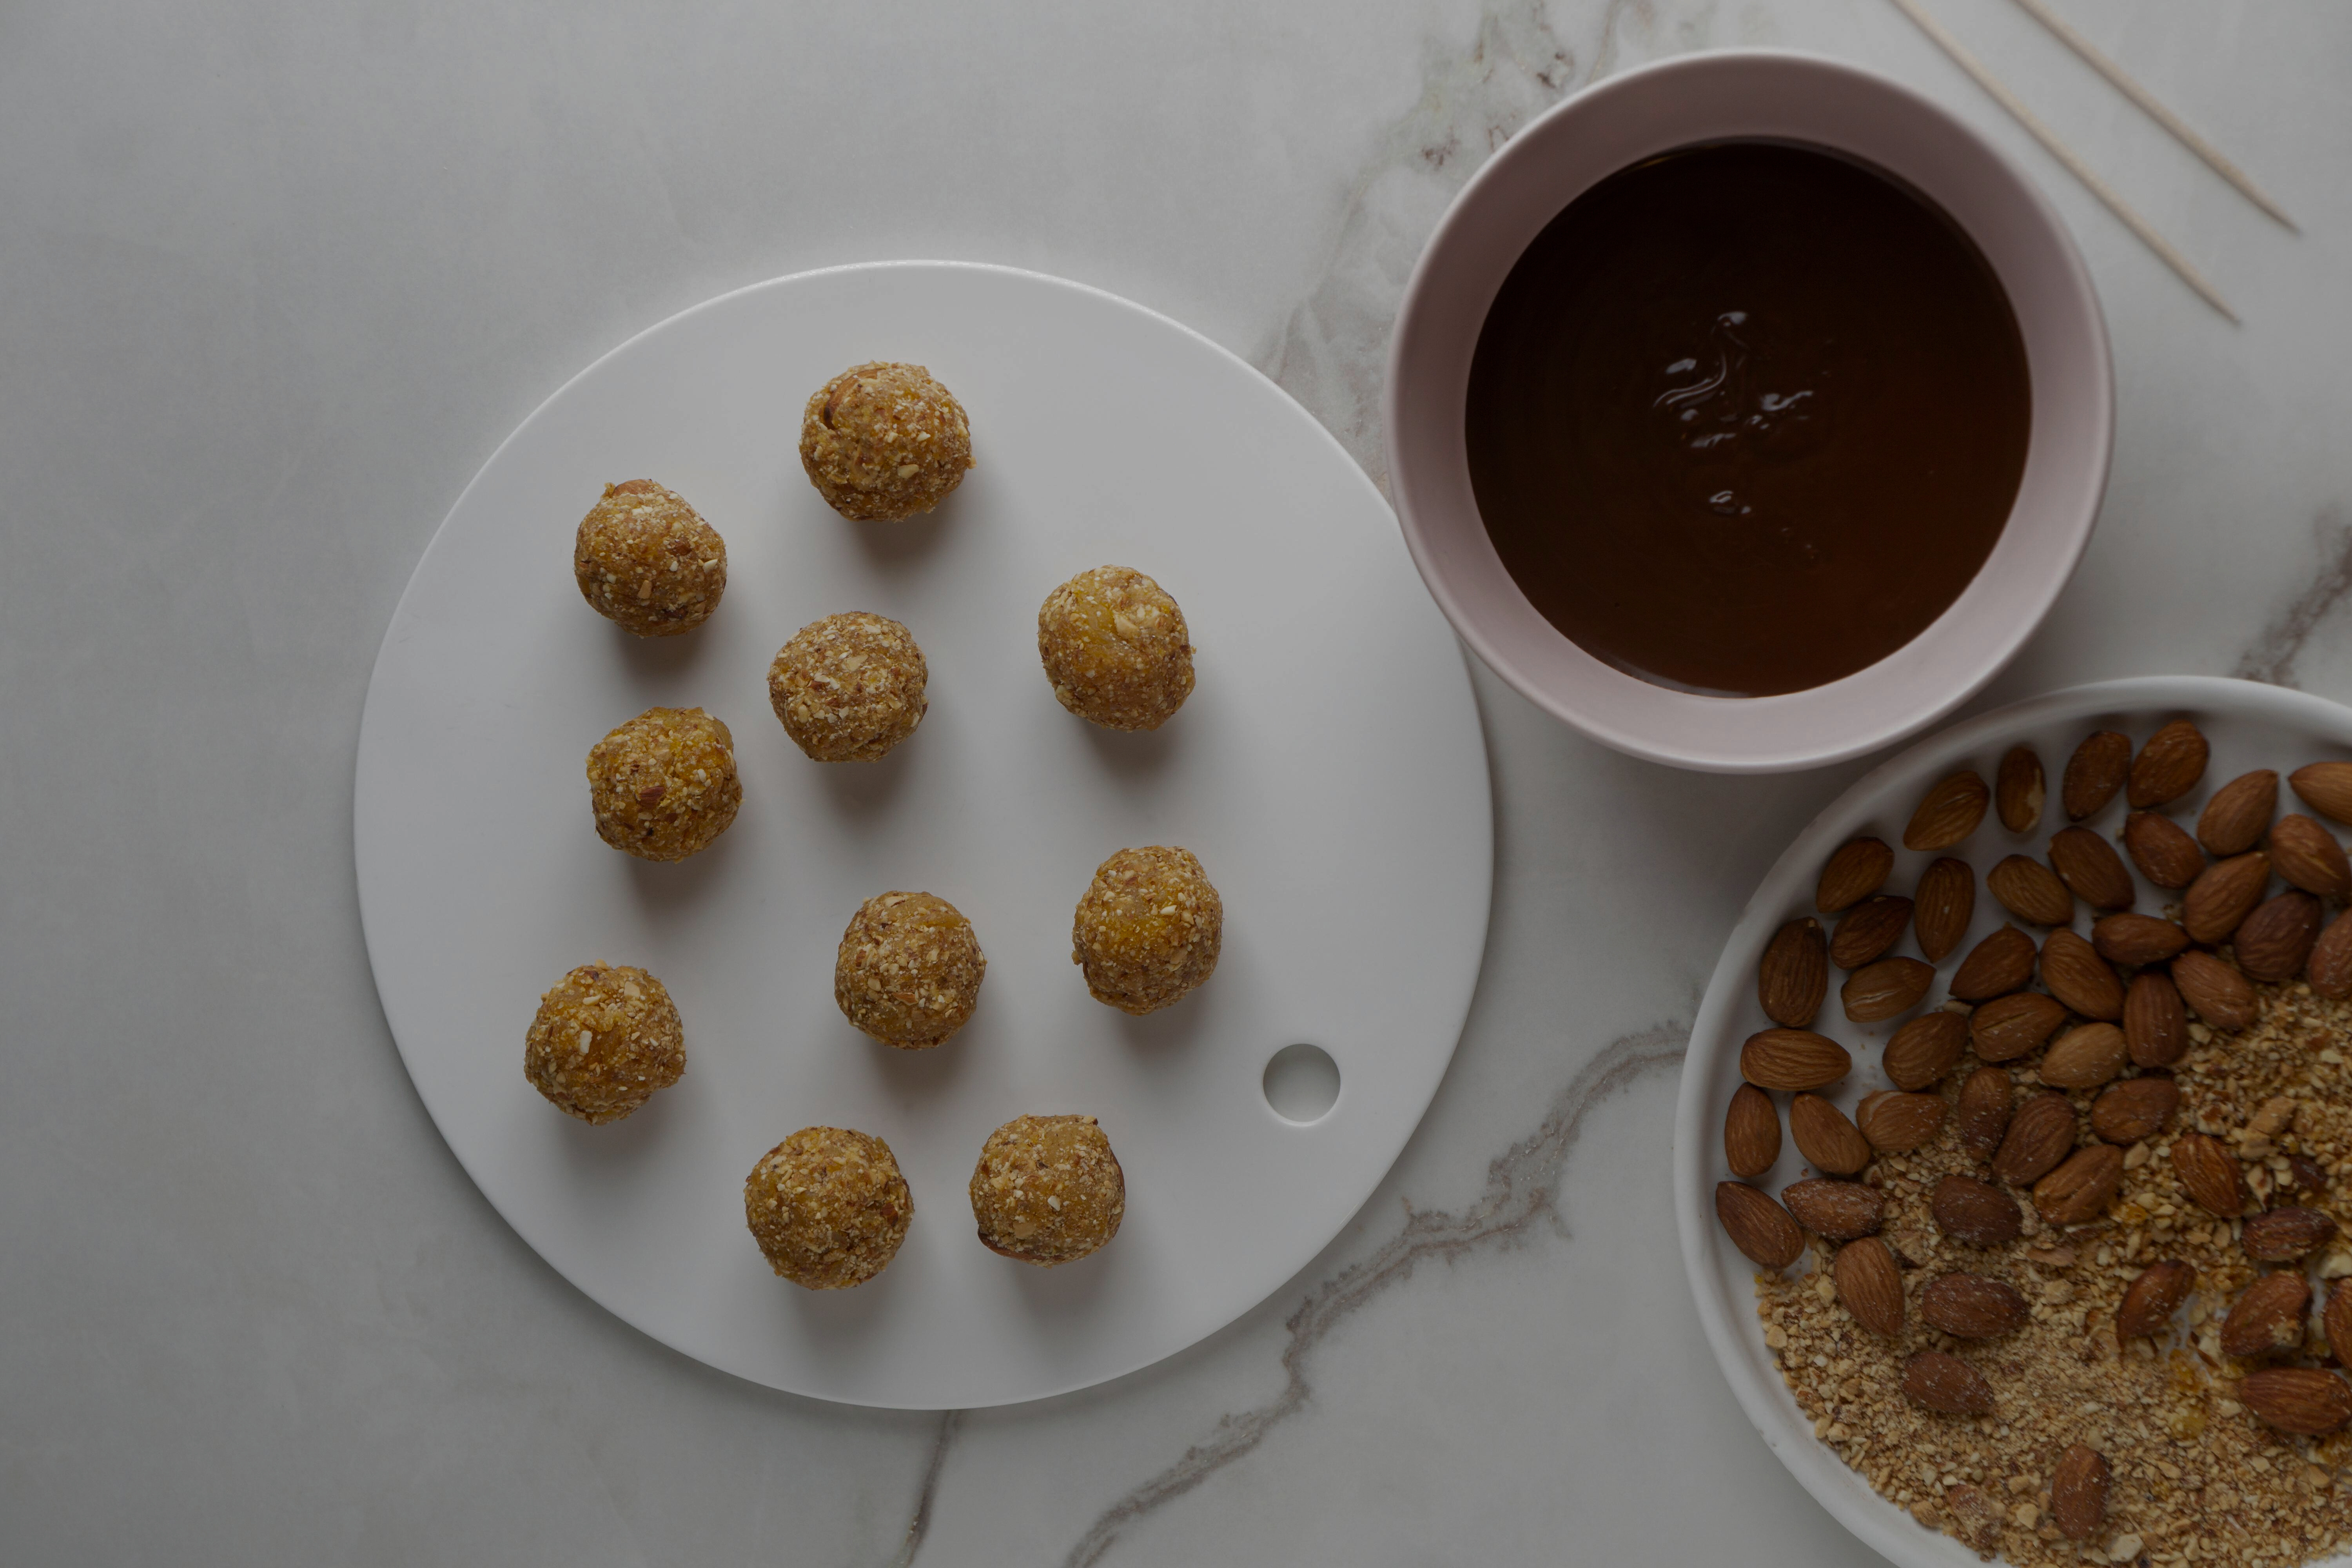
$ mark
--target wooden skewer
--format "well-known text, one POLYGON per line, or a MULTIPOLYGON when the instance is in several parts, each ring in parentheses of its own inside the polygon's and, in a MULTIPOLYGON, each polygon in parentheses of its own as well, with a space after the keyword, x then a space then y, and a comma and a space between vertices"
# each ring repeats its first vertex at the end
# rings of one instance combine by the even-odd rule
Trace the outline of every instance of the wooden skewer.
POLYGON ((2016 0, 2017 4, 2184 145, 2189 149, 2255 205, 2293 232, 2301 232, 2292 218, 2229 159, 2046 5, 2042 0, 2016 0))
POLYGON ((1898 8, 2009 113, 2196 293, 2233 324, 2241 321, 2216 289, 2176 249, 2074 153, 1997 78, 1924 9, 1917 0, 1892 0, 1898 8))

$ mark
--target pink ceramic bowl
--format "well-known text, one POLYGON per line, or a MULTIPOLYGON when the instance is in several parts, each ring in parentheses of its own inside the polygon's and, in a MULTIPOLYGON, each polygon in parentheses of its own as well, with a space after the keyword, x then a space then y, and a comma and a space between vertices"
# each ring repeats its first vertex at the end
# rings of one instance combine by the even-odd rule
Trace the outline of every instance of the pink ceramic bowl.
POLYGON ((2045 616, 2087 545, 2107 476, 2114 432, 2112 374, 2104 320, 2087 271, 2055 211, 2016 167, 1949 112, 1883 76, 1823 58, 1778 51, 1733 51, 1685 56, 1616 76, 1559 104, 1512 139, 1460 192, 1414 268, 1395 328, 1389 369, 1386 429, 1394 498, 1408 545, 1431 592, 1461 637, 1485 662, 1529 699, 1611 747, 1667 764, 1718 772, 1780 772, 1821 765, 1874 751, 1924 729, 1972 695, 2012 657, 2045 616), (2010 519, 1986 565, 1953 605, 1919 637, 1880 662, 1823 687, 1767 698, 1728 699, 1675 691, 1633 678, 1587 654, 1547 622, 1518 589, 1487 540, 1465 463, 1464 403, 1473 356, 1490 302, 1528 243, 1579 194, 1634 161, 1689 143, 1747 136, 1827 146, 1888 170, 1927 195, 1969 233, 2005 286, 2027 349, 2032 405, 2027 463, 2010 519))

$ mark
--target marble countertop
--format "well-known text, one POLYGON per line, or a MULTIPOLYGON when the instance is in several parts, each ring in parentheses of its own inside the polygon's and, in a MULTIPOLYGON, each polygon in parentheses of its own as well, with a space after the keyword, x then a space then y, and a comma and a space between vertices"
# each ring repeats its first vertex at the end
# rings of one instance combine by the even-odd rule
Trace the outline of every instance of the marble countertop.
POLYGON ((1857 58, 1937 97, 2018 156, 2074 226, 2109 311, 2120 396, 2116 473, 2091 552, 2049 624, 1982 703, 2124 673, 2233 673, 2352 698, 2352 443, 2339 437, 2352 345, 2352 123, 2341 86, 2352 12, 2319 2, 2199 5, 2057 0, 2062 10, 2277 195, 2303 232, 2263 218, 2004 0, 1935 0, 1935 9, 2217 282, 2245 323, 2210 311, 1884 0, 1341 0, 539 7, 407 0, 277 5, 13 5, 0 28, 0 774, 16 814, 0 847, 0 1537, 20 1563, 1069 1564, 1743 1562, 1868 1562, 1748 1429, 1703 1346, 1673 1243, 1667 1153, 1672 1089, 1696 994, 1748 890, 1791 834, 1866 764, 1762 781, 1677 774, 1593 747, 1475 670, 1498 806, 1496 902, 1481 986, 1449 1079, 1385 1186, 1326 1253, 1257 1311, 1169 1363, 1076 1396, 965 1415, 844 1410, 740 1383, 661 1348, 573 1292, 488 1209, 439 1141, 391 1048, 360 942, 349 847, 352 744, 377 638, 429 534, 496 442, 558 384, 622 337, 719 290, 817 265, 903 255, 1001 260, 1101 285, 1194 325, 1267 369, 1381 476, 1376 416, 1387 327, 1406 271, 1449 195, 1516 127, 1568 91, 1641 61, 1702 47, 1776 44, 1857 58))

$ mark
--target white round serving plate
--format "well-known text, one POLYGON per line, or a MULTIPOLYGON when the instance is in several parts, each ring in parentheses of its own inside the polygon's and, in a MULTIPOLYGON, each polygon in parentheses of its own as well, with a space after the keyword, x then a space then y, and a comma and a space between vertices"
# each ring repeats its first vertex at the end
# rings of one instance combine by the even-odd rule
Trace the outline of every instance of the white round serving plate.
MULTIPOLYGON (((1815 1499, 1866 1545, 1897 1564, 1958 1568, 1979 1562, 1976 1553, 1948 1536, 1923 1529, 1816 1439, 1764 1343, 1753 1290, 1754 1266, 1732 1246, 1713 1215, 1713 1187, 1730 1175, 1722 1156, 1722 1118, 1739 1080, 1739 1047, 1769 1023, 1757 999, 1756 971, 1766 943, 1783 921, 1811 913, 1820 867, 1846 839, 1868 833, 1897 847, 1888 889, 1907 894, 1934 854, 1902 849, 1901 832, 1926 789, 1965 766, 1992 782, 2002 752, 2021 741, 2035 747, 2048 773, 2049 796, 2041 827, 2033 836, 2010 835, 1991 812, 1968 841, 1951 851, 1977 867, 1980 887, 1969 933, 1939 967, 1927 1005, 1942 1000, 1951 973, 1971 947, 2007 918, 1981 886, 1983 871, 2004 854, 2038 851, 2064 819, 2058 804, 2059 775, 2077 743, 2095 728, 2119 731, 2138 744, 2165 721, 2191 719, 2211 742, 2211 760, 2198 790, 2166 811, 2189 826, 2210 791, 2254 767, 2287 772, 2312 760, 2352 759, 2352 710, 2308 694, 2245 681, 2203 677, 2148 677, 2074 687, 1975 718, 1921 742, 1864 777, 1820 814, 1782 856, 1748 901, 1709 983, 1691 1036, 1675 1115, 1675 1196, 1683 1257, 1707 1342, 1740 1404, 1771 1450, 1815 1499)), ((1887 1087, 1876 1049, 1909 1015, 1865 1026, 1844 1022, 1833 986, 1816 1027, 1854 1050, 1855 1069, 1828 1096, 1849 1112, 1863 1095, 1887 1087)), ((1804 1163, 1790 1143, 1777 1166, 1757 1183, 1776 1194, 1804 1163)), ((2112 837, 2126 812, 2121 796, 2084 823, 2112 837)), ((2141 910, 2174 900, 2137 879, 2141 910)), ((2075 929, 2087 932, 2088 920, 2079 910, 2075 929)))
POLYGON ((1382 498, 1319 424, 1244 362, 1168 319, 1087 287, 1000 267, 909 261, 815 271, 750 287, 683 312, 616 348, 551 396, 498 449, 436 534, 394 616, 372 679, 358 751, 354 847, 367 944, 386 1016, 425 1109, 490 1203, 552 1267, 614 1313, 676 1350, 755 1382, 844 1403, 926 1408, 990 1405, 1074 1390, 1157 1362, 1232 1322, 1314 1258, 1370 1194, 1423 1113, 1457 1041, 1482 956, 1492 868, 1491 801, 1481 730, 1460 649, 1420 585, 1382 498), (812 489, 795 453, 804 399, 841 368, 875 358, 925 363, 968 408, 979 465, 936 513, 894 525, 846 522, 812 489), (807 1124, 854 1126, 887 1139, 910 1184, 916 1214, 896 1262, 862 1289, 814 1294, 774 1278, 745 1229, 740 1184, 765 1150, 807 1124), (1105 562, 1150 572, 1181 602, 1198 650, 1196 694, 1159 732, 1110 733, 1060 709, 1037 662, 1035 612, 1056 583, 1105 562), (1092 1001, 1069 955, 1073 910, 1099 860, 1123 846, 1163 843, 1195 850, 1224 898, 1223 956, 1212 981, 1173 1008, 1136 1019, 1092 1001), (642 964, 670 988, 687 1028, 686 1076, 626 1121, 593 1128, 557 1112, 523 1081, 522 1038, 541 993, 577 963, 642 964), (653 704, 704 707, 732 727, 745 794, 739 818, 710 849, 677 865, 633 860, 595 836, 583 766, 593 741, 653 704), (1128 1176, 1124 1229, 1091 1258, 1045 1270, 993 1256, 976 1238, 966 1184, 988 1132, 1019 1113, 1096 1114, 1128 1176), (936 891, 971 919, 990 963, 976 1016, 942 1048, 902 1054, 856 1033, 833 1003, 835 950, 859 902, 887 889, 936 891), (797 627, 848 609, 902 620, 926 650, 930 708, 918 733, 878 764, 807 761, 770 711, 766 668, 797 627), (675 639, 635 640, 590 610, 570 577, 572 532, 606 482, 650 477, 683 494, 728 540, 730 584, 710 623, 675 639), (1297 1041, 1328 1050, 1341 1073, 1337 1103, 1307 1125, 1276 1115, 1261 1083, 1270 1057, 1297 1041))

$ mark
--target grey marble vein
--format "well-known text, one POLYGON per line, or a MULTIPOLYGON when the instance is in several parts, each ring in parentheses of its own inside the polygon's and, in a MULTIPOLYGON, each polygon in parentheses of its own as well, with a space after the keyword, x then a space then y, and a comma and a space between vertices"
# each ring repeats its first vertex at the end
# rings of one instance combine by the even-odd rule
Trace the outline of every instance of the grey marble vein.
POLYGON ((2304 589, 2273 612, 2262 631, 2242 655, 2232 673, 2239 678, 2294 688, 2299 687, 2297 663, 2315 632, 2352 593, 2352 522, 2347 522, 2340 507, 2332 504, 2321 509, 2312 523, 2319 558, 2318 568, 2304 589))
POLYGON ((949 1410, 941 1413, 901 1549, 892 1561, 891 1568, 910 1568, 929 1534, 941 1475, 964 1415, 961 1410, 949 1410))

